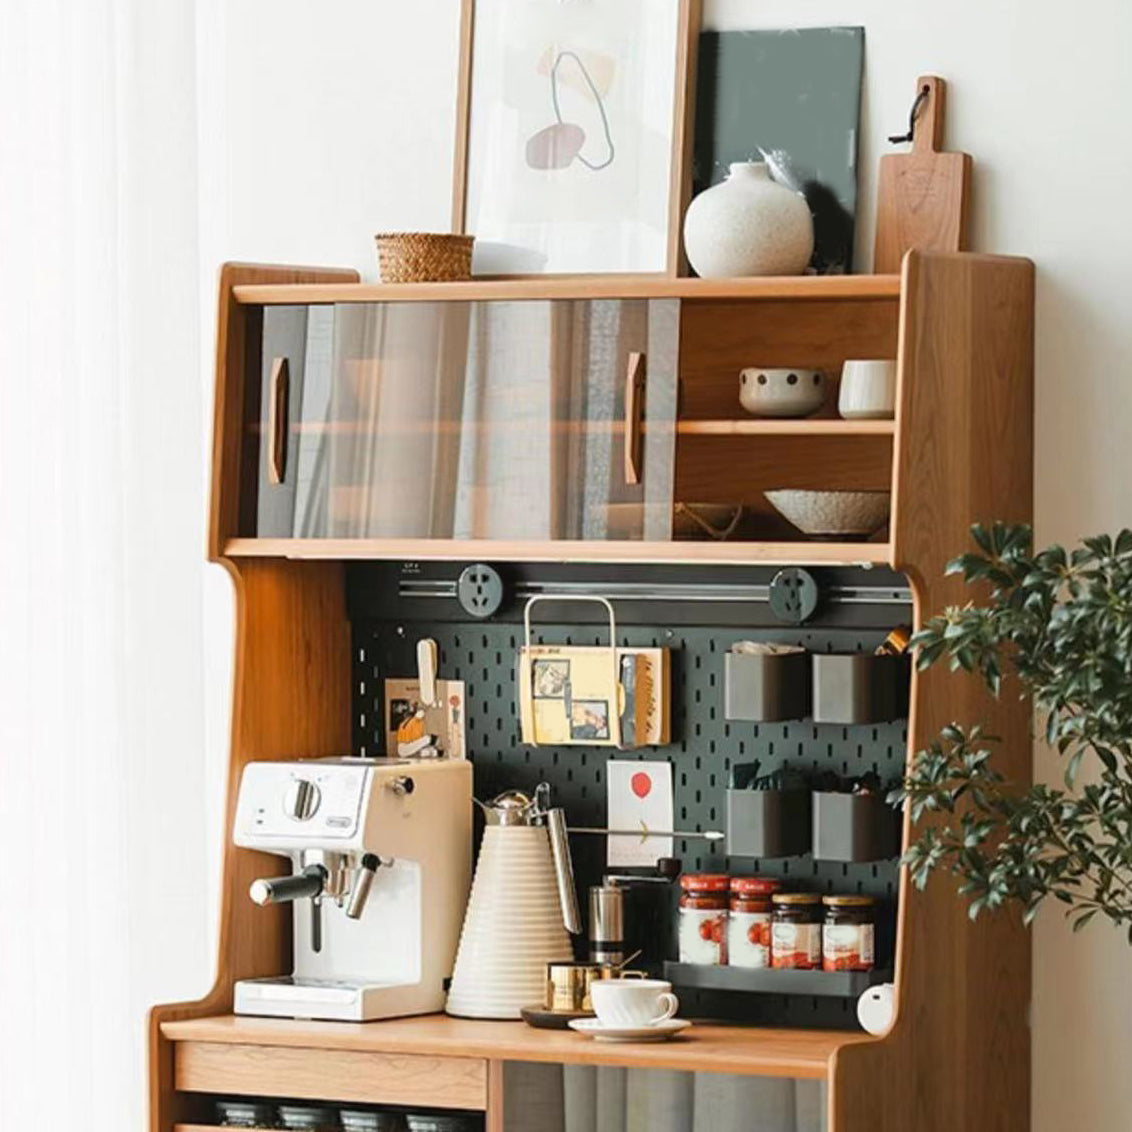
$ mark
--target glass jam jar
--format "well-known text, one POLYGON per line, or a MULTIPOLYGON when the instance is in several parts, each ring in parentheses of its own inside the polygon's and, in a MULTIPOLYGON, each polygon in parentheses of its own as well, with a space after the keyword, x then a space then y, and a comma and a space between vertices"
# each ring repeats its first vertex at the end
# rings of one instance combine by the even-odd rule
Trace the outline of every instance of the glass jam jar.
POLYGON ((816 894, 790 894, 776 893, 771 897, 773 908, 771 928, 771 961, 774 968, 815 969, 821 967, 822 897, 816 894))
POLYGON ((750 968, 765 968, 770 966, 771 924, 772 908, 771 897, 780 888, 780 882, 774 879, 757 877, 733 877, 730 886, 730 902, 727 927, 727 961, 730 966, 750 968))
POLYGON ((680 877, 681 892, 678 917, 679 962, 705 965, 724 965, 727 961, 727 945, 726 928, 730 877, 718 874, 687 874, 680 877))
POLYGON ((822 936, 822 968, 827 971, 868 971, 873 969, 875 961, 875 901, 872 897, 855 895, 835 896, 823 897, 825 912, 822 936))

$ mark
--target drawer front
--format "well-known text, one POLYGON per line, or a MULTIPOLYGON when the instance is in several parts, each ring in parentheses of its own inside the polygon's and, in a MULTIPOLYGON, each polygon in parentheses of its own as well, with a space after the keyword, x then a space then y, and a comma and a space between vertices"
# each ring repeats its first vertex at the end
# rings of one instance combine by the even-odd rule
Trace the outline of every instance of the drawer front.
POLYGON ((487 1063, 482 1059, 247 1045, 206 1042, 178 1042, 175 1047, 175 1088, 183 1091, 276 1096, 304 1099, 474 1110, 487 1109, 487 1063))

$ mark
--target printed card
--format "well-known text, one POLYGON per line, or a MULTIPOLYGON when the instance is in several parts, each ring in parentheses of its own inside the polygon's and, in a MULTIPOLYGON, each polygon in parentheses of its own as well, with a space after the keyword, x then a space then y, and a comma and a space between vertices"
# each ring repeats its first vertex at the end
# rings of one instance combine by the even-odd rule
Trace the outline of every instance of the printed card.
POLYGON ((672 765, 666 761, 611 760, 606 764, 608 823, 610 829, 640 831, 641 836, 608 836, 607 862, 609 866, 632 867, 653 867, 658 858, 673 856, 673 841, 671 837, 644 836, 651 830, 670 831, 674 826, 672 765))

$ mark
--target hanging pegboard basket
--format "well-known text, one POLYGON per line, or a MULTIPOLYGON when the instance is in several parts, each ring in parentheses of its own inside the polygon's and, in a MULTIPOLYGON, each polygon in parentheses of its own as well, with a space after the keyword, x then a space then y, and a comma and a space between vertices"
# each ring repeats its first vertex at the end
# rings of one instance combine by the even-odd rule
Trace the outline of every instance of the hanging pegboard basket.
POLYGON ((384 283, 465 281, 471 278, 471 264, 474 236, 439 233, 408 232, 404 233, 379 233, 375 235, 381 278, 384 283))

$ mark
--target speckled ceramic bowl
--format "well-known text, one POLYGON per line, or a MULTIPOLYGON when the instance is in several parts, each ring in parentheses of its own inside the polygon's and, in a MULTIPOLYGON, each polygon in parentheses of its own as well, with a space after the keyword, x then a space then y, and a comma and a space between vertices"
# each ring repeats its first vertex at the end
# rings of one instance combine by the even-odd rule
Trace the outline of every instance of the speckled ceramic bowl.
POLYGON ((805 534, 815 537, 834 538, 854 537, 863 538, 875 534, 888 521, 891 504, 890 492, 884 491, 845 491, 771 490, 764 493, 766 498, 780 514, 805 534))

